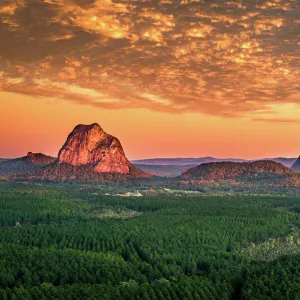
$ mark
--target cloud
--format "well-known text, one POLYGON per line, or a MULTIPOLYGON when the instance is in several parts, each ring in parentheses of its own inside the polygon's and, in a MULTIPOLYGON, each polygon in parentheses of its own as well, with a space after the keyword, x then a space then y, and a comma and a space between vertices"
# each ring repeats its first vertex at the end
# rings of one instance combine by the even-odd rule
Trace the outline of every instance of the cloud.
POLYGON ((26 94, 38 97, 55 97, 82 104, 108 108, 142 108, 173 113, 197 112, 206 114, 232 117, 255 114, 261 111, 267 112, 272 105, 290 103, 300 105, 300 6, 299 1, 289 0, 226 1, 216 0, 207 1, 201 0, 177 1, 101 0, 2 0, 0 6, 0 40, 5 41, 0 48, 0 90, 26 94))

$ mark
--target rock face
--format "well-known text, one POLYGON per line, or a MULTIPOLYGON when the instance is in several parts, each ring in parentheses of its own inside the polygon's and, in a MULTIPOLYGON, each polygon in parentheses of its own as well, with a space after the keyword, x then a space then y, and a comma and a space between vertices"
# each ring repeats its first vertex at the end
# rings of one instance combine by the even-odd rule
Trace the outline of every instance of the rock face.
POLYGON ((121 144, 119 140, 115 137, 106 133, 98 124, 95 123, 90 125, 77 125, 68 137, 66 142, 61 149, 59 153, 57 162, 70 164, 74 166, 82 166, 87 165, 92 166, 93 170, 98 173, 115 173, 128 174, 132 165, 131 164, 126 157, 121 144))
POLYGON ((296 161, 292 166, 291 168, 296 171, 299 171, 300 173, 300 155, 299 157, 296 161))
POLYGON ((23 159, 34 164, 34 165, 41 166, 45 166, 50 164, 54 162, 55 162, 56 158, 49 156, 47 156, 41 153, 36 153, 28 152, 27 157, 26 155, 23 159))

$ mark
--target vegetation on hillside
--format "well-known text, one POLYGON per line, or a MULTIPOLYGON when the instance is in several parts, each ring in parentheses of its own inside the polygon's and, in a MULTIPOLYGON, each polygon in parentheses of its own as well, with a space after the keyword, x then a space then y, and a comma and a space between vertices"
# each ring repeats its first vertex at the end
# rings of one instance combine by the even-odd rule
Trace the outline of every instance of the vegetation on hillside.
POLYGON ((178 181, 182 184, 203 185, 226 183, 231 186, 245 184, 251 184, 282 187, 288 186, 299 187, 300 185, 300 173, 297 172, 279 163, 268 160, 261 160, 263 161, 245 162, 241 163, 233 162, 222 162, 202 164, 202 165, 184 171, 181 176, 178 177, 178 181))

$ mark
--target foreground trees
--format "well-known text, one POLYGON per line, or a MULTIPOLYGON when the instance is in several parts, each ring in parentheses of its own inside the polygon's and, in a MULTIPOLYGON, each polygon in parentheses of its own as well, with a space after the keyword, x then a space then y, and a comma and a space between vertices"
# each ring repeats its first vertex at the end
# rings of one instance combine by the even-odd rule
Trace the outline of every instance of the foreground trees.
POLYGON ((141 199, 103 196, 95 192, 95 187, 82 191, 81 186, 47 186, 23 185, 3 183, 0 187, 0 271, 0 299, 270 299, 296 299, 300 280, 300 254, 295 246, 300 238, 299 223, 300 199, 296 197, 254 196, 163 196, 145 197, 141 199), (268 246, 269 259, 265 259, 264 250, 268 246))

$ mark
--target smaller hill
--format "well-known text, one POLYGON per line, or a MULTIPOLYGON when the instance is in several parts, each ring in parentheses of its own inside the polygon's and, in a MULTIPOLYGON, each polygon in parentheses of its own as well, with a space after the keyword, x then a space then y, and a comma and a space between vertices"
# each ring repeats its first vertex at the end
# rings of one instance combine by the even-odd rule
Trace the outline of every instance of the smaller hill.
POLYGON ((292 166, 291 168, 296 171, 300 172, 300 155, 299 157, 296 161, 292 166))
POLYGON ((35 153, 29 152, 26 156, 19 158, 2 161, 0 164, 0 175, 6 175, 18 173, 22 173, 31 171, 36 170, 40 168, 50 164, 56 161, 56 158, 49 156, 47 156, 41 153, 35 153))
POLYGON ((300 186, 300 175, 291 169, 277 162, 266 160, 259 161, 238 163, 232 162, 220 162, 203 164, 199 166, 190 169, 182 173, 178 178, 179 182, 184 183, 193 184, 216 183, 230 183, 234 184, 241 183, 255 183, 268 185, 285 186, 289 185, 292 186, 300 186))

